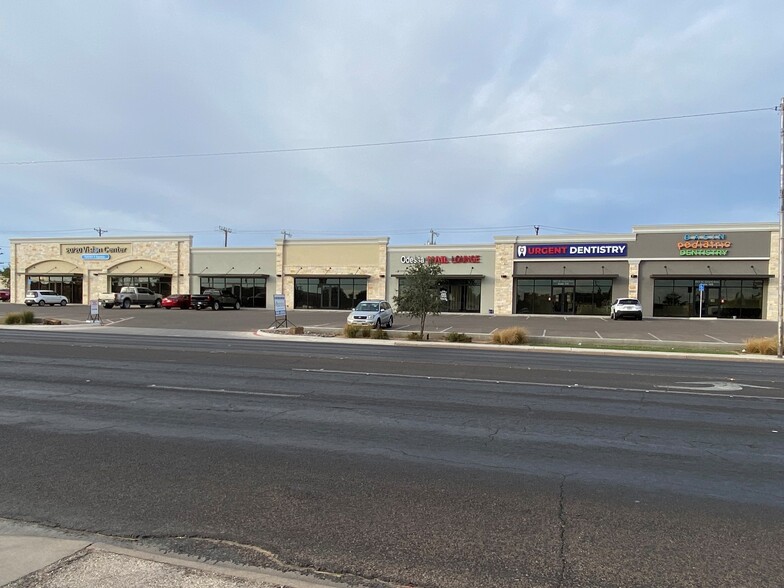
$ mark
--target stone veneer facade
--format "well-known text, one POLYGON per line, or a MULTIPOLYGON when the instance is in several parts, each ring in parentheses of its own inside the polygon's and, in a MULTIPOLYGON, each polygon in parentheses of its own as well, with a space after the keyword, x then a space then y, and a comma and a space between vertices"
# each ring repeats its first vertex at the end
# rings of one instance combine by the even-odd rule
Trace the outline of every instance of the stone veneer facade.
POLYGON ((14 269, 11 279, 12 301, 20 302, 24 299, 26 288, 25 276, 29 274, 81 274, 83 278, 83 299, 70 301, 74 303, 87 303, 101 293, 108 291, 109 274, 123 272, 113 271, 122 266, 138 263, 147 272, 172 276, 172 291, 188 291, 192 242, 192 236, 175 237, 124 237, 109 239, 12 239, 10 263, 14 269), (98 250, 105 248, 124 248, 128 250, 117 254, 111 253, 109 259, 83 259, 79 253, 66 253, 68 247, 94 248, 98 250))

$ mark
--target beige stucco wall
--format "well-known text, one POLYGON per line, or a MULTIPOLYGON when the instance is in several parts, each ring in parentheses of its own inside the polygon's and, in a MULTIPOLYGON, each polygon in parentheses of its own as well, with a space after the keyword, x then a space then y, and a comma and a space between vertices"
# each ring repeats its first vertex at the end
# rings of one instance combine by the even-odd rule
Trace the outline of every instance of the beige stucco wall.
POLYGON ((293 308, 294 300, 294 279, 300 277, 347 277, 352 276, 367 277, 367 297, 384 299, 386 295, 386 268, 388 237, 374 239, 353 239, 336 241, 306 240, 276 240, 276 292, 285 294, 287 308, 293 308))
POLYGON ((26 274, 83 274, 83 298, 71 303, 87 303, 99 294, 108 290, 110 274, 127 274, 134 273, 172 275, 172 291, 186 291, 189 281, 192 236, 174 236, 170 237, 146 237, 142 238, 122 237, 107 239, 11 239, 12 301, 21 302, 24 298, 26 286, 26 274), (90 253, 108 255, 109 259, 83 259, 83 255, 90 253))

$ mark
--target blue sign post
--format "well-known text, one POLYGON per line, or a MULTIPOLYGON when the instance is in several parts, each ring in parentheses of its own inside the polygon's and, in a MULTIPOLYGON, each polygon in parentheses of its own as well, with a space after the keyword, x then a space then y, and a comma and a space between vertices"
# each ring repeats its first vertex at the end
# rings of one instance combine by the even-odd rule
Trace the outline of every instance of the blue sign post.
POLYGON ((702 318, 703 304, 705 285, 702 281, 698 285, 698 289, 700 296, 699 314, 699 318, 702 318))

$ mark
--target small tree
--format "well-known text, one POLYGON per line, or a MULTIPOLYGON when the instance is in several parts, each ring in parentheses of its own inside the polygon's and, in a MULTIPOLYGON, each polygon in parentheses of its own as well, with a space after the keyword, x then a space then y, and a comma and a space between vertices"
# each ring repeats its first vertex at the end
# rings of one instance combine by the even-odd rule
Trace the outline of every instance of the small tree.
POLYGON ((420 340, 424 335, 425 323, 428 315, 439 315, 441 310, 441 301, 439 287, 441 281, 442 269, 440 265, 423 261, 417 261, 406 269, 406 276, 398 296, 394 296, 393 300, 399 312, 407 313, 409 317, 420 319, 420 340))

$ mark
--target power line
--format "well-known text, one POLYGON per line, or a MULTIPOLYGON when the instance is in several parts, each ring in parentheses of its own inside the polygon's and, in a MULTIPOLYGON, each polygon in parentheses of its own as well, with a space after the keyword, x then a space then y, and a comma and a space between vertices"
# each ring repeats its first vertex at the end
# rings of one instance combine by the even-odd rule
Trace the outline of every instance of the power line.
POLYGON ((770 107, 679 115, 569 125, 499 132, 389 141, 302 147, 236 151, 210 152, 183 154, 168 154, 129 156, 58 159, 31 161, 10 161, 0 162, 0 165, 34 165, 151 160, 241 156, 355 149, 452 141, 540 133, 612 126, 668 121, 695 118, 723 116, 769 111, 778 111, 779 106, 770 107))

